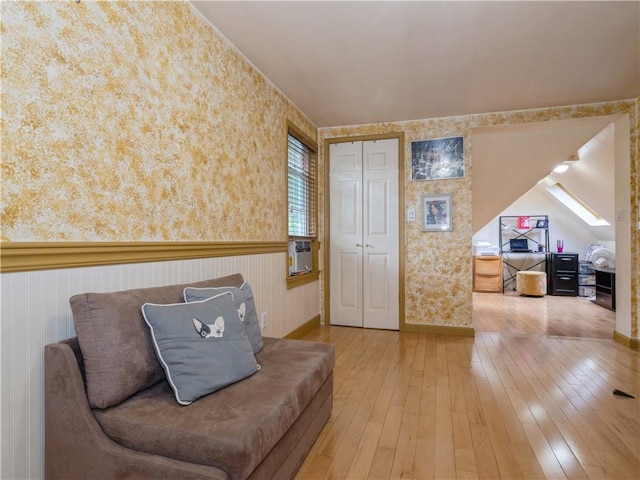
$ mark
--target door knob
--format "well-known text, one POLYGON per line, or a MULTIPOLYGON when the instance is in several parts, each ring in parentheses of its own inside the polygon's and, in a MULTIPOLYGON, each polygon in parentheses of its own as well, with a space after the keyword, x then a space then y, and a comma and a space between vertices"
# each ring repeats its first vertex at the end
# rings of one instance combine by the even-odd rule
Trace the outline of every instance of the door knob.
POLYGON ((361 247, 364 246, 360 243, 356 243, 356 247, 361 247))
POLYGON ((368 243, 364 246, 372 248, 375 247, 371 244, 368 244, 368 243))

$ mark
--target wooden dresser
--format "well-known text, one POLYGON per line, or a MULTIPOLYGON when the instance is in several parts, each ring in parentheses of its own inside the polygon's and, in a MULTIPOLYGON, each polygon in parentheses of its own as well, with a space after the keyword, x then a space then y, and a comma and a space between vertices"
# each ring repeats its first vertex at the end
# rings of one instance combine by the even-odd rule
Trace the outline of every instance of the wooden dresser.
POLYGON ((502 256, 498 255, 481 255, 473 257, 473 288, 475 292, 492 292, 503 293, 503 267, 502 256))

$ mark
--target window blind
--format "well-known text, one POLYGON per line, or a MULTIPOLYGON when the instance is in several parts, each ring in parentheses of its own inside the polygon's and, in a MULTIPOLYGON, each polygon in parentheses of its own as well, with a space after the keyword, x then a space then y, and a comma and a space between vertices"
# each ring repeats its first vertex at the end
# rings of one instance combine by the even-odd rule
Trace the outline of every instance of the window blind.
POLYGON ((304 237, 315 237, 317 233, 316 226, 316 180, 315 176, 316 168, 315 152, 290 133, 288 137, 288 226, 289 236, 304 237))

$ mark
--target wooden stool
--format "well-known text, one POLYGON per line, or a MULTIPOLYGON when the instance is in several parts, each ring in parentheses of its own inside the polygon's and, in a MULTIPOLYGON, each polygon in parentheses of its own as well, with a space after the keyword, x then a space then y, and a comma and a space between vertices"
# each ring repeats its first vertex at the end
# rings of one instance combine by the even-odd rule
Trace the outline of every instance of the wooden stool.
POLYGON ((547 289, 547 281, 545 272, 533 271, 519 271, 517 274, 516 284, 517 282, 517 292, 522 295, 535 296, 542 296, 546 295, 547 289))

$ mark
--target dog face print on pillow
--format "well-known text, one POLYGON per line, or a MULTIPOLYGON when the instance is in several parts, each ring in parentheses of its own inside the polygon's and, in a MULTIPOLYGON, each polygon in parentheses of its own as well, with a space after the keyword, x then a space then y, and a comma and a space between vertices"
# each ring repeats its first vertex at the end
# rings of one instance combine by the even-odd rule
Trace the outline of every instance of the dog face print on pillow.
POLYGON ((197 332, 201 338, 219 338, 223 337, 224 329, 224 319, 221 315, 215 320, 214 324, 205 324, 194 317, 192 320, 195 328, 197 332))

